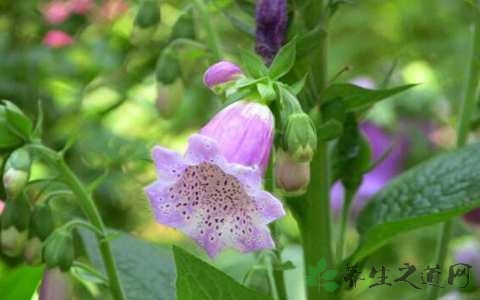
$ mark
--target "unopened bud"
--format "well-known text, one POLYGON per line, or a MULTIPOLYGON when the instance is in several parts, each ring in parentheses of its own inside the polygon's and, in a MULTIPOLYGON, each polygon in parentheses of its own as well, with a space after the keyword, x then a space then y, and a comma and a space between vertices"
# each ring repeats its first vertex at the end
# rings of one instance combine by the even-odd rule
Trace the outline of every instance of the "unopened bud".
POLYGON ((275 164, 275 169, 276 185, 280 188, 286 193, 290 195, 300 195, 304 193, 310 181, 310 167, 309 163, 299 163, 295 161, 291 158, 289 154, 281 150, 280 149, 277 153, 275 164))
POLYGON ((156 105, 157 110, 159 114, 162 118, 169 119, 173 117, 178 110, 182 102, 183 92, 183 86, 181 81, 177 80, 171 85, 167 87, 162 84, 158 84, 157 92, 156 105))
POLYGON ((193 12, 191 8, 189 8, 179 16, 172 29, 171 38, 172 39, 178 39, 182 38, 187 39, 195 39, 195 28, 194 21, 193 12))
POLYGON ((11 226, 7 229, 2 229, 0 236, 1 240, 0 242, 1 246, 2 253, 6 255, 11 257, 15 257, 21 254, 25 246, 28 236, 28 231, 19 231, 15 226, 11 226))
POLYGON ((288 19, 287 2, 286 0, 258 0, 256 3, 256 44, 255 49, 258 54, 263 57, 268 65, 271 61, 283 44, 286 35, 288 19))
POLYGON ((165 84, 169 84, 173 83, 176 79, 180 77, 181 73, 181 69, 180 64, 177 57, 175 53, 171 48, 167 47, 162 52, 159 57, 157 61, 156 68, 156 78, 158 82, 165 84))
POLYGON ((27 183, 29 179, 31 162, 31 157, 27 149, 21 148, 14 151, 9 157, 6 162, 4 171, 3 180, 4 187, 8 198, 11 199, 15 199, 21 192, 27 183))
POLYGON ((33 237, 27 240, 23 253, 25 261, 25 262, 30 265, 37 265, 41 263, 41 255, 42 251, 43 243, 38 237, 33 237))
POLYGON ((73 238, 70 230, 60 229, 54 232, 45 242, 42 255, 47 267, 51 268, 58 267, 63 271, 68 271, 73 263, 75 254, 74 251, 73 238))
POLYGON ((231 62, 227 61, 221 61, 209 67, 204 74, 203 81, 206 86, 218 94, 222 93, 225 89, 225 85, 231 83, 243 75, 242 70, 238 66, 231 62))
POLYGON ((157 0, 143 0, 139 6, 138 12, 135 18, 135 25, 141 28, 146 28, 157 25, 160 21, 160 8, 157 0))
POLYGON ((315 128, 313 122, 309 116, 302 112, 291 114, 288 118, 286 124, 284 136, 284 148, 296 162, 310 162, 313 158, 314 153, 317 146, 317 140, 315 128))
POLYGON ((50 206, 46 203, 41 203, 34 206, 31 217, 30 228, 30 235, 33 237, 38 237, 42 242, 53 232, 54 228, 54 222, 52 212, 50 206))
POLYGON ((10 199, 6 202, 5 209, 2 215, 2 228, 0 236, 0 241, 2 252, 9 256, 17 256, 23 251, 28 235, 28 230, 30 219, 30 207, 26 197, 21 196, 16 199, 10 199))

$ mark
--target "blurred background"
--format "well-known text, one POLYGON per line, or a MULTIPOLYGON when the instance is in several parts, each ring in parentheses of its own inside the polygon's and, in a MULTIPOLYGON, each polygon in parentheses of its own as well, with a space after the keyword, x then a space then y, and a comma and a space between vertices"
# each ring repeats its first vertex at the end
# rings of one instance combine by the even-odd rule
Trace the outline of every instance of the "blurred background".
MULTIPOLYGON (((90 0, 18 1, 0 0, 0 99, 10 99, 34 119, 40 102, 45 113, 44 142, 58 150, 71 139, 76 140, 66 159, 86 183, 92 181, 107 170, 108 174, 94 195, 108 226, 161 245, 182 244, 201 256, 205 255, 178 232, 154 222, 142 188, 155 178, 154 170, 149 160, 149 149, 157 143, 182 151, 188 135, 198 129, 221 106, 221 101, 202 84, 202 73, 214 60, 206 42, 208 38, 202 20, 190 1, 160 0, 157 12, 144 13, 140 22, 138 16, 142 2, 122 0, 90 0)), ((366 177, 354 206, 353 218, 371 195, 397 174, 415 164, 453 146, 455 140, 454 123, 465 83, 471 40, 472 8, 467 1, 437 0, 408 1, 404 0, 353 0, 340 5, 330 22, 329 74, 337 82, 350 82, 369 88, 379 88, 409 83, 420 83, 412 90, 376 105, 365 117, 362 128, 378 158, 394 144, 393 150, 384 162, 366 177)), ((418 266, 411 282, 421 283, 419 272, 426 268, 435 245, 437 226, 405 234, 374 255, 361 275, 368 279, 347 295, 351 299, 374 299, 399 295, 397 299, 421 299, 423 295, 407 285, 398 284, 368 289, 371 265, 380 268, 382 264, 394 272, 390 280, 402 274, 396 271, 407 262, 418 266)), ((254 1, 244 0, 207 0, 211 20, 220 37, 221 46, 227 58, 241 65, 238 54, 240 49, 254 49, 254 1)), ((212 263, 239 280, 260 291, 268 288, 258 255, 242 255, 228 250, 212 263)), ((289 293, 293 299, 304 299, 301 254, 298 232, 293 218, 289 215, 281 223, 285 260, 290 260, 296 268, 286 271, 289 293)), ((474 226, 459 219, 454 249, 475 248, 478 236, 474 226)), ((21 260, 0 256, 0 281, 21 264, 21 260)), ((332 187, 332 212, 337 216, 341 206, 342 187, 337 184, 332 187)), ((92 299, 102 297, 88 288, 77 288, 76 299, 92 299)), ((49 170, 40 162, 35 162, 32 179, 45 177, 49 170)), ((357 237, 353 226, 348 235, 347 247, 352 251, 356 245, 357 237)), ((63 214, 76 214, 67 202, 63 214)), ((476 124, 480 124, 480 115, 477 111, 476 124)))

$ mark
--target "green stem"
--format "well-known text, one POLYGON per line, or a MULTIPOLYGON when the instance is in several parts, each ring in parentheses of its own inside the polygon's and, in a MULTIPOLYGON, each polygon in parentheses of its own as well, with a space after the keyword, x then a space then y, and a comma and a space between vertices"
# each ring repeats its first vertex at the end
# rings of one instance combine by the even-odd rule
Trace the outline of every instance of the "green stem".
POLYGON ((76 196, 83 211, 90 222, 99 231, 96 235, 107 274, 112 295, 115 300, 122 300, 126 299, 121 285, 116 266, 111 248, 109 242, 105 237, 107 234, 105 226, 98 210, 97 209, 93 200, 80 181, 66 163, 61 155, 54 151, 42 145, 31 145, 31 147, 39 151, 47 158, 57 164, 60 176, 76 196))
MULTIPOLYGON (((475 21, 471 59, 469 66, 469 75, 466 87, 465 96, 462 103, 457 131, 457 148, 463 147, 467 142, 470 127, 473 114, 476 110, 476 103, 478 88, 480 77, 480 14, 477 7, 475 13, 475 21)), ((445 262, 448 251, 448 247, 452 234, 454 222, 452 219, 443 224, 443 228, 441 234, 440 241, 437 247, 437 262, 441 267, 445 262)), ((436 300, 440 289, 432 287, 429 292, 429 300, 436 300)), ((480 5, 480 2, 476 5, 480 5)))
MULTIPOLYGON (((277 297, 278 300, 287 300, 287 296, 285 284, 284 274, 283 270, 273 267, 273 275, 277 297)), ((275 156, 273 152, 270 157, 269 165, 266 172, 265 189, 270 192, 274 193, 273 192, 275 185, 274 164, 275 156)), ((276 242, 276 246, 273 251, 275 256, 275 262, 280 264, 282 260, 281 255, 283 247, 279 243, 278 238, 279 234, 276 223, 272 223, 269 227, 270 227, 271 233, 273 237, 276 242)))
MULTIPOLYGON (((304 201, 302 209, 299 216, 299 223, 303 245, 305 270, 310 266, 316 266, 318 261, 323 258, 327 261, 328 266, 333 267, 334 263, 331 245, 332 245, 330 222, 330 201, 329 196, 330 184, 327 142, 320 141, 311 164, 311 181, 304 199, 296 199, 304 201)), ((326 88, 328 75, 327 72, 327 34, 318 37, 320 39, 318 47, 312 52, 310 57, 311 71, 311 78, 313 85, 313 93, 316 98, 314 102, 318 111, 318 117, 315 121, 317 126, 322 124, 319 93, 326 88)), ((327 32, 327 6, 325 0, 309 1, 306 6, 302 8, 302 14, 309 29, 312 29, 318 26, 322 28, 327 32)), ((327 300, 334 295, 323 288, 319 290, 315 286, 311 287, 307 287, 307 300, 327 300)))
POLYGON ((344 244, 345 242, 347 225, 350 214, 350 210, 351 204, 356 192, 351 190, 346 190, 345 193, 344 201, 342 209, 341 218, 340 229, 338 234, 339 238, 337 243, 336 258, 336 263, 338 264, 342 261, 344 254, 344 244))
POLYGON ((202 0, 193 0, 199 12, 201 18, 204 23, 204 26, 206 30, 207 36, 207 41, 210 49, 213 53, 214 59, 218 61, 222 59, 222 54, 221 50, 218 36, 212 25, 211 21, 211 17, 205 4, 202 0))

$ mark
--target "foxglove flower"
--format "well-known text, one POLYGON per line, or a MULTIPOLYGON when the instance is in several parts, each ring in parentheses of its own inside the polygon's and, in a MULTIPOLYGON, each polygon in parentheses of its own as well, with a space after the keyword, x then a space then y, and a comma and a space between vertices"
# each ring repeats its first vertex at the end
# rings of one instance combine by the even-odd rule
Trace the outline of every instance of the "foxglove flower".
POLYGON ((254 102, 238 101, 228 106, 217 114, 200 132, 190 137, 188 147, 184 156, 165 148, 156 145, 152 154, 160 178, 144 190, 150 200, 158 222, 178 229, 193 238, 200 246, 204 248, 210 257, 215 257, 224 247, 231 247, 246 252, 275 247, 267 225, 285 214, 280 201, 262 189, 262 175, 267 165, 273 139, 274 121, 273 116, 268 107, 254 102))
POLYGON ((39 300, 61 300, 70 299, 70 293, 71 289, 69 280, 68 273, 64 272, 57 268, 53 268, 49 269, 45 269, 39 293, 39 300))
POLYGON ((77 14, 82 15, 86 14, 92 8, 94 4, 94 0, 70 0, 69 3, 72 12, 73 12, 77 14))
POLYGON ((285 40, 288 20, 287 1, 285 0, 258 0, 256 7, 256 44, 255 49, 258 54, 263 57, 266 63, 270 64, 273 58, 282 46, 285 40))
POLYGON ((68 19, 71 13, 70 7, 68 3, 63 1, 54 0, 49 3, 42 9, 42 13, 46 21, 51 24, 57 24, 62 23, 68 19))
POLYGON ((48 32, 47 33, 43 40, 43 44, 48 47, 53 48, 61 48, 69 45, 73 43, 73 38, 68 34, 62 31, 58 30, 52 30, 48 32))
MULTIPOLYGON (((403 138, 395 138, 384 132, 381 128, 370 122, 365 122, 360 125, 362 131, 367 138, 372 150, 373 160, 375 161, 381 158, 383 154, 387 151, 392 143, 396 143, 396 147, 389 153, 387 157, 370 172, 364 175, 362 183, 358 190, 352 206, 352 213, 354 217, 372 196, 382 188, 396 175, 400 172, 404 163, 407 150, 407 141, 403 138)), ((340 182, 336 182, 332 188, 331 193, 331 206, 335 214, 341 212, 344 190, 340 182)))
POLYGON ((472 265, 472 271, 474 274, 474 278, 476 281, 476 286, 480 285, 480 243, 476 240, 466 240, 461 243, 454 248, 454 257, 456 263, 462 263, 472 265))

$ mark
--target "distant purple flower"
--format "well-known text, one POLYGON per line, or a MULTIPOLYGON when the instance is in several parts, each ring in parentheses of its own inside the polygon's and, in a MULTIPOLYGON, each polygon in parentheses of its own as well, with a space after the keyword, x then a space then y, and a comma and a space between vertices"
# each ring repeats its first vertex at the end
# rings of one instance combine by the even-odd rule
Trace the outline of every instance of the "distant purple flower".
POLYGON ((70 299, 69 293, 70 291, 70 285, 69 281, 68 274, 63 272, 57 268, 53 268, 51 269, 45 269, 39 293, 39 300, 59 300, 70 299))
POLYGON ((480 208, 477 208, 463 215, 463 218, 466 222, 476 226, 480 225, 480 208))
POLYGON ((458 246, 454 249, 454 253, 455 263, 463 263, 467 264, 472 265, 472 270, 475 274, 474 276, 476 280, 478 285, 480 285, 480 245, 477 241, 473 240, 469 240, 458 246))
POLYGON ((190 137, 188 148, 184 156, 160 146, 154 147, 152 155, 160 178, 144 190, 149 198, 158 222, 178 229, 191 237, 213 257, 226 247, 232 247, 243 252, 275 247, 267 224, 285 215, 281 202, 272 195, 262 189, 262 174, 267 165, 273 139, 274 121, 273 116, 268 107, 254 102, 240 101, 228 106, 217 114, 200 132, 190 137))
MULTIPOLYGON (((352 215, 355 216, 372 196, 382 188, 396 175, 401 171, 404 162, 407 149, 407 141, 403 138, 394 138, 386 133, 374 123, 368 122, 364 122, 360 126, 368 141, 372 150, 372 158, 375 162, 386 152, 393 143, 394 148, 385 159, 370 172, 364 175, 362 183, 358 191, 355 199, 352 205, 352 215)), ((340 182, 336 182, 332 188, 331 193, 331 203, 332 209, 336 214, 340 211, 343 204, 344 189, 340 182)))
POLYGON ((236 79, 243 74, 242 70, 236 65, 228 61, 221 61, 209 67, 205 73, 203 79, 205 85, 211 89, 215 88, 217 86, 231 81, 236 79))
POLYGON ((284 43, 286 34, 288 20, 287 1, 285 0, 258 0, 256 7, 256 44, 255 49, 258 54, 263 57, 266 63, 270 64, 273 58, 284 43))

